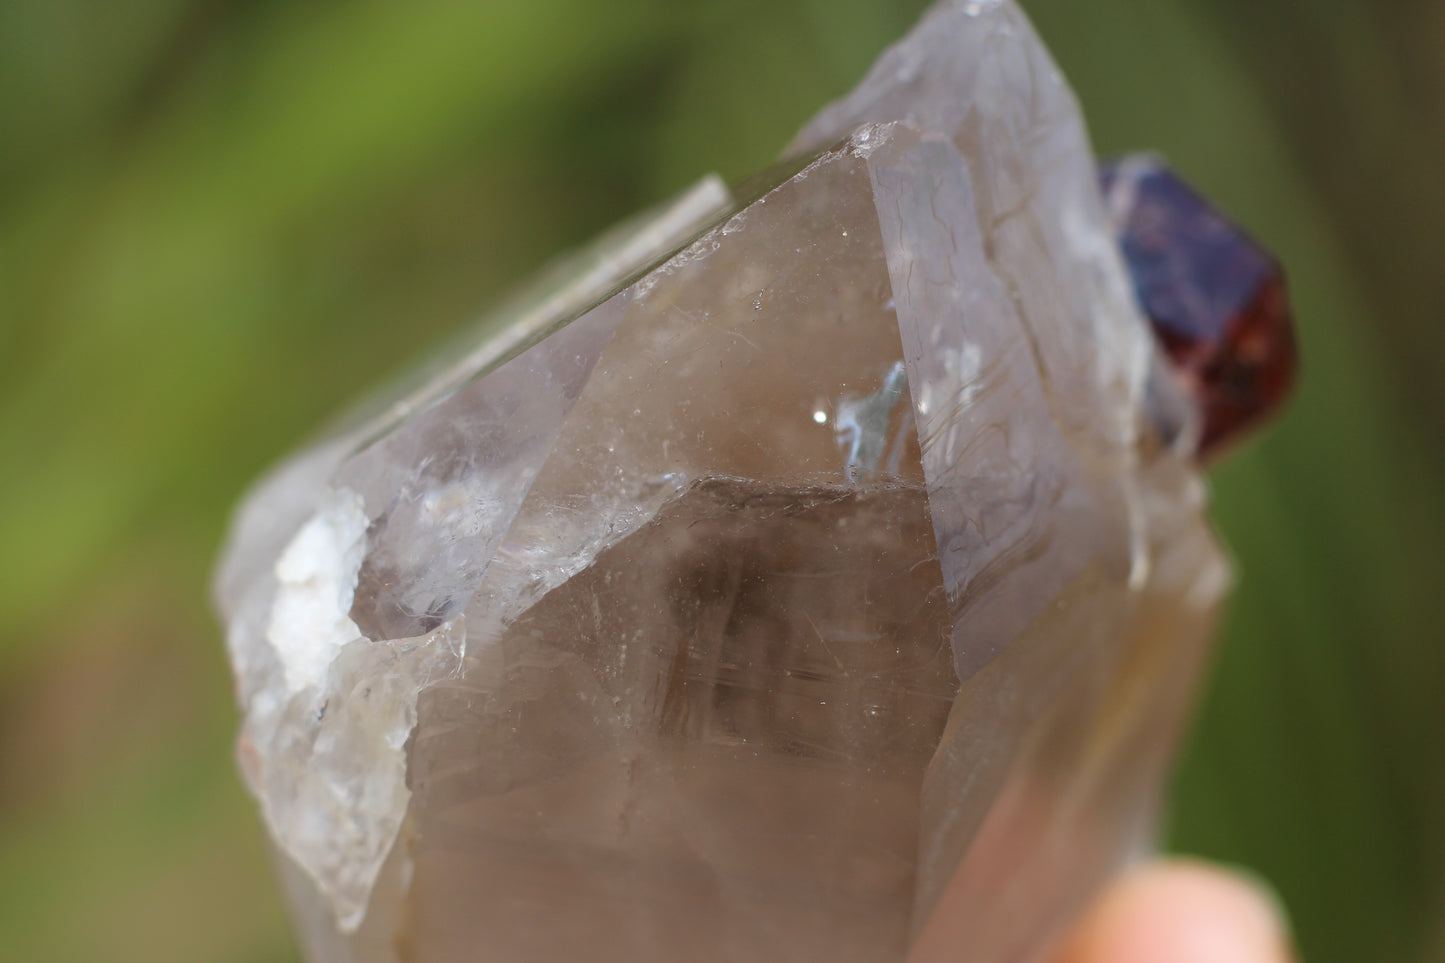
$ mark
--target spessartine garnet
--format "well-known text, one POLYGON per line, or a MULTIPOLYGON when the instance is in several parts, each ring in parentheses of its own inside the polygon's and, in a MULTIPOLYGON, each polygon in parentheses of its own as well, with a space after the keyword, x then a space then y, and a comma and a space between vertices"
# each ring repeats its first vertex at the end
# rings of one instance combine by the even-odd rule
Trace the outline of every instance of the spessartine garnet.
POLYGON ((1278 409, 1289 393, 1298 361, 1282 266, 1271 254, 1152 155, 1134 155, 1103 165, 1099 173, 1107 209, 1114 222, 1140 306, 1201 413, 1200 456, 1207 460, 1278 409))

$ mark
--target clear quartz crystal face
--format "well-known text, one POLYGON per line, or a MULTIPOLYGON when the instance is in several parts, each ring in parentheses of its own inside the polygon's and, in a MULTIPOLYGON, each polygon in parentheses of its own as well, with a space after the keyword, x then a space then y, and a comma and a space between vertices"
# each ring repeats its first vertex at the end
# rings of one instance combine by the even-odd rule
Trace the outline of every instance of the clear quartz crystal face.
POLYGON ((1188 455, 1156 434, 1154 343, 1130 296, 1074 99, 1031 28, 1013 3, 953 0, 935 7, 848 97, 822 111, 788 151, 796 159, 734 197, 711 178, 668 207, 609 236, 401 390, 272 473, 241 508, 217 581, 244 718, 239 750, 244 775, 262 807, 309 959, 321 961, 896 961, 1032 959, 1107 874, 1148 840, 1159 790, 1229 573, 1204 518, 1201 481, 1188 455))

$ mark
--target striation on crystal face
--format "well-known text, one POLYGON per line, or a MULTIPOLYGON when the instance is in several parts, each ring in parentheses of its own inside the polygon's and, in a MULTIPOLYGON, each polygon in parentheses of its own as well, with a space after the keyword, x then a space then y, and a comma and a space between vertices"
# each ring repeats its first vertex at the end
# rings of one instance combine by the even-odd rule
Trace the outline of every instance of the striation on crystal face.
POLYGON ((1098 192, 1087 138, 1070 92, 1013 3, 946 0, 882 58, 854 94, 821 112, 789 150, 794 160, 738 198, 710 179, 668 209, 609 238, 578 267, 446 356, 435 374, 280 468, 242 507, 217 582, 244 716, 240 759, 263 810, 312 961, 841 961, 1025 961, 1149 833, 1160 785, 1229 574, 1203 514, 1202 483, 1189 454, 1156 435, 1149 384, 1157 363, 1098 192))

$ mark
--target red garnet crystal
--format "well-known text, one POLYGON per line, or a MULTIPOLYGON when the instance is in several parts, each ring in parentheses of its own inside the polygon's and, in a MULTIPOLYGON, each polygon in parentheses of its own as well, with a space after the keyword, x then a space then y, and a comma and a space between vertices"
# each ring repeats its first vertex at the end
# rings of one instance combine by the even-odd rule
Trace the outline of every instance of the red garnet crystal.
POLYGON ((1130 156, 1100 167, 1101 186, 1142 308, 1178 374, 1200 407, 1204 419, 1198 454, 1207 460, 1280 407, 1294 381, 1297 353, 1282 267, 1277 260, 1153 156, 1130 156))

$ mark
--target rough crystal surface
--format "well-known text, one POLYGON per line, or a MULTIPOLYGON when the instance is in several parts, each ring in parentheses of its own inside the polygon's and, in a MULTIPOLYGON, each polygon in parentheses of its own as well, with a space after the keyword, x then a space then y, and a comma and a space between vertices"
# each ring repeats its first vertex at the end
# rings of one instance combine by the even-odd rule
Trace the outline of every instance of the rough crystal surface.
POLYGON ((625 230, 404 391, 281 468, 242 507, 217 584, 243 708, 242 768, 262 804, 310 958, 316 961, 832 961, 1027 960, 1149 830, 1160 782, 1228 573, 1205 523, 1197 470, 1156 435, 1146 401, 1153 341, 1130 296, 1071 93, 1013 3, 948 0, 883 57, 857 90, 805 127, 782 170, 735 198, 710 180, 664 211, 625 230))

